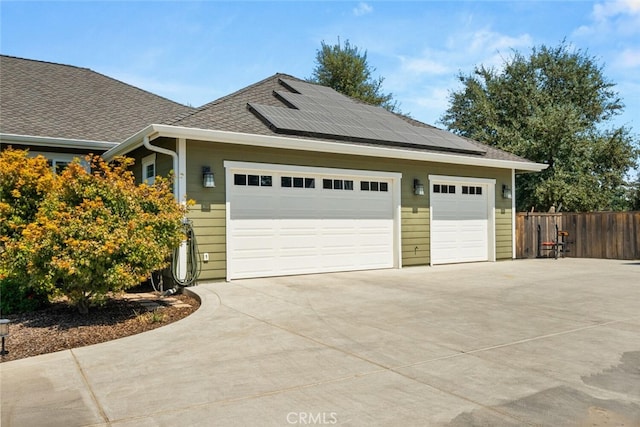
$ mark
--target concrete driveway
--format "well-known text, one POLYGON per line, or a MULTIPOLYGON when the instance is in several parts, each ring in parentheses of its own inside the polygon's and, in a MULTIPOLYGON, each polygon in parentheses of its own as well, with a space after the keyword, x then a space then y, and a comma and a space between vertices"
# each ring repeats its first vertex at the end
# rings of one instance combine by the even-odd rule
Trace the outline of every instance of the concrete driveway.
POLYGON ((573 259, 486 263, 248 280, 200 285, 193 290, 202 298, 202 308, 187 319, 150 332, 102 344, 0 364, 2 426, 204 426, 370 425, 515 426, 525 425, 576 426, 640 425, 640 262, 573 259))

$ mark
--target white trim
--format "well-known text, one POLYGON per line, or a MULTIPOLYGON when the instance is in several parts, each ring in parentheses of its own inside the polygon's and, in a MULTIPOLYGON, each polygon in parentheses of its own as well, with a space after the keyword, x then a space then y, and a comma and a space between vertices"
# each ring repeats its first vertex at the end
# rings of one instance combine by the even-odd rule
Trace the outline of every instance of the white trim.
POLYGON ((540 171, 546 169, 548 165, 533 162, 490 159, 478 156, 429 152, 398 147, 362 145, 345 142, 333 142, 282 136, 261 135, 222 131, 153 124, 135 134, 121 144, 105 153, 104 157, 109 160, 115 156, 124 154, 140 146, 142 137, 148 134, 152 140, 160 136, 244 145, 339 154, 403 159, 436 162, 452 164, 513 169, 521 171, 540 171))
POLYGON ((28 157, 34 157, 41 156, 52 162, 51 166, 54 173, 56 172, 56 165, 58 162, 65 163, 72 163, 76 159, 80 160, 80 165, 88 172, 90 172, 90 164, 85 160, 85 156, 80 154, 65 153, 51 152, 47 152, 33 151, 29 150, 28 157))
POLYGON ((141 178, 142 182, 152 185, 154 184, 157 174, 156 153, 153 153, 149 155, 142 158, 141 163, 142 171, 141 178), (149 165, 153 165, 154 174, 151 177, 147 176, 147 169, 149 165))
POLYGON ((118 142, 113 142, 86 140, 82 140, 41 136, 21 135, 0 133, 0 145, 19 144, 56 148, 90 149, 94 149, 102 151, 113 149, 118 146, 118 142))
POLYGON ((516 196, 515 175, 515 171, 516 170, 512 169, 511 174, 511 184, 512 200, 511 198, 512 205, 511 209, 512 215, 512 259, 516 259, 517 256, 516 251, 516 231, 517 233, 516 226, 516 196))
POLYGON ((225 171, 225 200, 226 256, 226 280, 231 281, 229 265, 234 242, 231 236, 231 212, 230 197, 233 181, 233 172, 237 170, 248 171, 258 171, 304 173, 319 175, 323 174, 362 178, 386 178, 392 181, 392 192, 394 207, 394 240, 393 244, 394 262, 394 268, 402 268, 401 216, 401 185, 402 173, 394 172, 359 170, 320 167, 300 166, 283 164, 261 163, 230 161, 225 160, 223 163, 225 171))
POLYGON ((232 189, 232 185, 233 175, 231 169, 226 167, 226 161, 225 163, 225 244, 225 251, 226 249, 225 258, 226 280, 227 282, 231 281, 231 277, 230 260, 234 242, 231 238, 231 211, 230 196, 232 189))
MULTIPOLYGON (((451 183, 455 184, 474 183, 488 186, 487 187, 488 236, 488 261, 492 262, 496 262, 496 239, 495 216, 495 195, 496 179, 452 176, 436 175, 428 175, 429 185, 429 231, 433 230, 432 217, 433 207, 432 203, 433 197, 433 183, 451 183)), ((433 240, 431 235, 429 236, 430 250, 430 265, 433 266, 433 240)))
POLYGON ((345 176, 362 177, 381 177, 396 180, 401 178, 403 174, 396 172, 390 172, 346 169, 322 167, 302 166, 281 164, 245 162, 233 161, 223 161, 224 169, 236 169, 262 171, 285 172, 299 172, 303 170, 307 173, 312 174, 332 174, 345 176))
MULTIPOLYGON (((470 183, 491 184, 495 187, 496 182, 496 179, 483 178, 469 177, 451 176, 439 175, 428 175, 429 181, 434 181, 452 183, 470 183)), ((494 187, 494 192, 496 191, 494 187)))
POLYGON ((187 186, 186 179, 187 150, 185 138, 178 138, 177 143, 178 167, 178 171, 173 171, 176 175, 176 179, 178 180, 177 192, 177 199, 181 204, 186 204, 186 190, 187 186))

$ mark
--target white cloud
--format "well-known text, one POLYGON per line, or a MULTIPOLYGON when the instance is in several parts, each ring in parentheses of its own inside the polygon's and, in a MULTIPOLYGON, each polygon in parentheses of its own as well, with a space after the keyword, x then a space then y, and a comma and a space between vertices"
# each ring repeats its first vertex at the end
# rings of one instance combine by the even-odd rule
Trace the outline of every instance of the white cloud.
POLYGON ((373 7, 368 4, 364 2, 360 2, 357 7, 353 9, 353 12, 355 16, 360 16, 374 12, 373 11, 373 7))
POLYGON ((609 1, 602 3, 594 4, 592 15, 596 21, 602 21, 618 15, 633 15, 640 14, 640 0, 619 0, 615 1, 609 1))
POLYGON ((511 51, 511 49, 516 49, 524 47, 531 47, 533 43, 532 37, 528 34, 523 34, 515 37, 498 33, 487 29, 483 29, 467 35, 470 40, 467 50, 469 53, 482 52, 494 55, 499 52, 511 51))
POLYGON ((591 23, 579 27, 571 34, 575 37, 585 37, 603 39, 607 39, 613 37, 626 37, 640 32, 640 0, 618 0, 616 1, 607 1, 594 4, 591 14, 591 23))
POLYGON ((394 99, 399 100, 401 110, 412 115, 417 119, 431 124, 438 125, 437 121, 448 107, 449 90, 454 90, 459 82, 456 77, 459 71, 466 75, 472 71, 474 66, 479 65, 500 69, 512 54, 512 48, 519 51, 528 50, 535 44, 530 34, 506 34, 484 27, 452 33, 439 48, 430 47, 413 54, 409 51, 401 52, 395 55, 395 68, 382 71, 385 78, 384 90, 393 93, 394 99))
POLYGON ((441 74, 450 73, 451 69, 446 65, 440 62, 427 57, 413 58, 408 58, 400 55, 401 68, 411 73, 424 74, 441 74))
POLYGON ((624 69, 635 68, 640 67, 640 48, 631 49, 633 48, 627 48, 622 51, 615 59, 614 64, 618 67, 624 69))

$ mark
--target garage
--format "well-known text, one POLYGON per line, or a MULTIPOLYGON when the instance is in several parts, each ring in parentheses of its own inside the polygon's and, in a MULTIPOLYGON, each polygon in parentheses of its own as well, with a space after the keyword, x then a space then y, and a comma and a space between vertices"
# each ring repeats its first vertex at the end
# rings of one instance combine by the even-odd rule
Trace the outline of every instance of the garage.
POLYGON ((225 166, 227 205, 227 274, 230 279, 399 267, 399 196, 400 174, 395 173, 238 162, 226 161, 225 166))
POLYGON ((442 264, 485 261, 495 261, 495 248, 494 237, 495 233, 494 216, 495 180, 474 178, 438 176, 431 175, 429 179, 430 187, 430 195, 431 265, 442 264))

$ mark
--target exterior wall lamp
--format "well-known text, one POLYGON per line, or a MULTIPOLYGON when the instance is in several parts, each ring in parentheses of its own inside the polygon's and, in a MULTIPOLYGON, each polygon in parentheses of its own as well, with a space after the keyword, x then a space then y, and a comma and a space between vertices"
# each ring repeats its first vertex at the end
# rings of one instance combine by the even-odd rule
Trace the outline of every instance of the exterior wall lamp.
POLYGON ((425 192, 424 185, 418 180, 420 179, 414 179, 413 184, 413 190, 415 195, 420 196, 424 196, 425 192))
POLYGON ((5 337, 9 335, 9 326, 10 320, 6 319, 0 319, 0 334, 2 345, 1 349, 0 356, 3 356, 9 353, 5 348, 5 337))
POLYGON ((512 190, 508 185, 504 184, 502 186, 502 197, 505 199, 512 199, 512 190))
POLYGON ((202 168, 203 176, 203 187, 206 188, 215 188, 216 184, 215 186, 214 174, 209 166, 205 166, 202 168))

